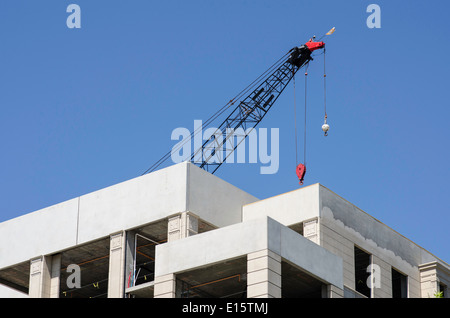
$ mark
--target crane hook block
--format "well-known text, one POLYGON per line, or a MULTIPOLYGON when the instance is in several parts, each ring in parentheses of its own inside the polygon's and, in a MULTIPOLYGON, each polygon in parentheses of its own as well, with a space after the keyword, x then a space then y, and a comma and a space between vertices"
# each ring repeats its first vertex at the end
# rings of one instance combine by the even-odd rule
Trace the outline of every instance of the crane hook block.
POLYGON ((303 183, 304 176, 306 172, 306 168, 305 165, 301 164, 298 164, 296 168, 296 173, 299 179, 299 184, 302 185, 303 183))

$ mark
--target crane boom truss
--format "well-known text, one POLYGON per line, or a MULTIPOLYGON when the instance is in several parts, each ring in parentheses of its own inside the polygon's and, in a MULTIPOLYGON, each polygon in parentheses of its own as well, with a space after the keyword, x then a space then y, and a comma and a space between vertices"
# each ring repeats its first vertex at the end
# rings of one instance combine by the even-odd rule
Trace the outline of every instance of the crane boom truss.
POLYGON ((199 149, 195 150, 190 159, 192 163, 207 171, 213 173, 225 162, 227 158, 262 120, 295 75, 298 70, 308 63, 312 59, 310 55, 313 50, 324 46, 323 42, 312 42, 315 43, 322 43, 320 47, 311 49, 306 45, 293 48, 289 57, 236 106, 226 119, 222 122, 215 132, 205 141, 199 149), (240 132, 245 132, 239 143, 235 143, 229 138, 234 138, 235 135, 231 133, 236 131, 241 128, 240 132), (231 145, 233 149, 228 149, 223 145, 231 145))
MULTIPOLYGON (((311 53, 315 50, 324 48, 324 42, 316 42, 311 39, 299 47, 295 47, 288 52, 257 79, 228 103, 208 120, 215 119, 231 106, 235 104, 237 99, 246 95, 250 88, 257 87, 243 99, 239 103, 228 116, 202 145, 186 158, 199 167, 209 172, 214 173, 225 162, 228 157, 262 120, 295 75, 298 70, 307 64, 312 60, 311 53), (235 144, 233 139, 237 130, 242 134, 240 141, 235 144), (261 77, 267 73, 271 74, 261 81, 261 77), (226 146, 231 145, 231 149, 224 148, 225 143, 226 146)), ((170 157, 173 151, 178 151, 181 146, 185 143, 181 143, 177 148, 170 151, 144 172, 143 174, 154 171, 165 161, 170 157)), ((190 137, 196 135, 199 131, 194 131, 190 137)))

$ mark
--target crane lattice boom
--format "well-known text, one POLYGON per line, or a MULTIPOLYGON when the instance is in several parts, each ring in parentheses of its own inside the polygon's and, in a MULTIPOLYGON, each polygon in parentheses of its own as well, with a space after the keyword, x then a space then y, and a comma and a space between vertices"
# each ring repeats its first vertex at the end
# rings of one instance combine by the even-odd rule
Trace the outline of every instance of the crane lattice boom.
POLYGON ((209 139, 204 142, 200 148, 195 150, 191 157, 191 162, 203 169, 213 173, 225 162, 227 157, 236 149, 239 144, 236 144, 232 150, 225 149, 224 145, 233 135, 227 132, 241 128, 246 133, 241 140, 245 139, 248 135, 261 121, 287 86, 298 70, 304 66, 312 60, 311 55, 313 51, 324 47, 325 43, 310 41, 299 47, 295 47, 289 51, 289 55, 286 60, 282 63, 250 93, 242 100, 239 103, 211 136, 209 139), (221 150, 221 154, 216 153, 217 148, 221 150))

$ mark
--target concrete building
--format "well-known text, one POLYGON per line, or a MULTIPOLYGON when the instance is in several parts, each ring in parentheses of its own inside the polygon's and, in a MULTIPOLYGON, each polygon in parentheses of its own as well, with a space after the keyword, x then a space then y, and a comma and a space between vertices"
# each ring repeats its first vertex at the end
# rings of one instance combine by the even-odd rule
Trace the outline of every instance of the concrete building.
POLYGON ((0 297, 70 298, 83 297, 209 297, 342 298, 370 297, 379 298, 404 297, 434 297, 436 292, 443 291, 445 297, 449 297, 450 271, 449 265, 323 186, 316 184, 266 199, 260 200, 190 163, 182 163, 1 223, 0 225, 0 297))

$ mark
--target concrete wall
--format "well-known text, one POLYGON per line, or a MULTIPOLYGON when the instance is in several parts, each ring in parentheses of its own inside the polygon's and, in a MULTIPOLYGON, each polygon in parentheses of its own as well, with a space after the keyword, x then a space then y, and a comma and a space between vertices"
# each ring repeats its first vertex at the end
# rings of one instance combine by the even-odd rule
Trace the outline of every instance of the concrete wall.
POLYGON ((34 257, 47 254, 76 244, 78 205, 78 198, 76 198, 5 222, 0 223, 0 268, 28 260, 34 257))
POLYGON ((254 203, 248 204, 243 207, 243 221, 255 219, 264 216, 268 216, 287 226, 301 222, 310 219, 318 217, 320 212, 319 201, 319 194, 320 184, 315 184, 303 188, 282 194, 266 199, 258 201, 254 203))
POLYGON ((216 226, 224 226, 242 221, 242 205, 256 201, 256 198, 191 164, 185 162, 99 190, 5 222, 0 223, 0 269, 42 255, 52 254, 77 245, 108 236, 112 233, 133 228, 162 219, 174 214, 186 211, 191 211, 201 218, 216 226))
POLYGON ((80 197, 79 214, 78 243, 86 242, 126 229, 132 228, 143 224, 165 218, 168 215, 186 210, 187 180, 187 169, 186 164, 179 164, 121 183, 88 194, 80 197))
POLYGON ((322 186, 320 188, 320 213, 321 217, 330 220, 338 224, 348 232, 352 231, 369 245, 376 246, 380 248, 393 253, 397 257, 412 265, 417 266, 427 260, 433 259, 432 255, 419 246, 384 224, 326 188, 322 186))
POLYGON ((187 211, 193 212, 202 219, 218 227, 221 227, 240 222, 242 222, 242 210, 244 205, 260 200, 249 194, 221 179, 192 164, 188 164, 187 169, 188 178, 187 195, 187 211))
POLYGON ((353 250, 354 244, 372 255, 372 263, 380 266, 381 276, 381 287, 373 289, 373 297, 392 297, 392 289, 391 272, 392 268, 408 276, 408 297, 414 298, 421 296, 419 265, 430 260, 438 260, 433 255, 392 229, 323 186, 320 186, 320 244, 325 248, 342 257, 344 264, 344 284, 351 288, 355 288, 354 275, 354 254, 353 250))
MULTIPOLYGON (((402 260, 411 265, 416 267, 420 264, 438 260, 435 256, 352 204, 320 184, 316 184, 253 203, 245 205, 243 209, 243 221, 254 219, 263 216, 268 216, 287 226, 317 218, 334 223, 347 232, 352 232, 354 237, 358 237, 365 242, 364 245, 375 247, 385 251, 386 256, 390 253, 390 259, 402 260)), ((344 245, 349 242, 343 241, 344 245)))
POLYGON ((373 290, 373 297, 392 297, 392 291, 391 270, 392 268, 408 276, 408 297, 420 297, 421 291, 419 268, 420 264, 436 261, 441 262, 446 268, 450 267, 446 263, 376 219, 320 184, 319 183, 247 205, 243 207, 243 221, 250 220, 266 215, 287 226, 303 222, 304 226, 304 235, 343 259, 343 281, 348 288, 355 289, 354 258, 354 249, 355 245, 372 255, 372 263, 378 265, 381 271, 381 287, 373 290), (310 228, 314 230, 312 234, 310 228))
POLYGON ((176 165, 27 214, 0 224, 0 269, 45 255, 51 255, 74 246, 170 217, 181 212, 191 212, 219 229, 157 246, 156 251, 156 276, 164 276, 264 250, 268 250, 326 282, 342 288, 345 284, 350 289, 355 288, 354 267, 354 245, 372 254, 372 263, 381 267, 381 287, 373 291, 373 297, 392 297, 391 268, 408 276, 408 297, 420 297, 424 292, 431 293, 439 279, 448 286, 449 265, 320 184, 316 184, 260 201, 251 195, 189 163, 181 163, 176 165), (304 237, 286 227, 301 222, 304 226, 304 237), (426 267, 420 268, 421 264, 437 262, 436 268, 426 267))
POLYGON ((180 164, 103 189, 5 222, 0 223, 0 268, 26 260, 36 256, 49 254, 102 237, 106 237, 111 233, 162 218, 170 214, 186 210, 186 201, 187 169, 186 164, 180 164))

